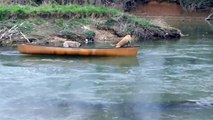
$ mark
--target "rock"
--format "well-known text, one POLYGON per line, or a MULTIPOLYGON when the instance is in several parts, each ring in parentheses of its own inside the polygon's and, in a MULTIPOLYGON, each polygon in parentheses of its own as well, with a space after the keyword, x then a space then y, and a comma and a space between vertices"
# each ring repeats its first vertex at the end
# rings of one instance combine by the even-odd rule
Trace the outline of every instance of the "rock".
POLYGON ((171 30, 167 31, 167 33, 165 35, 165 39, 179 39, 181 37, 181 33, 180 33, 176 30, 171 30))

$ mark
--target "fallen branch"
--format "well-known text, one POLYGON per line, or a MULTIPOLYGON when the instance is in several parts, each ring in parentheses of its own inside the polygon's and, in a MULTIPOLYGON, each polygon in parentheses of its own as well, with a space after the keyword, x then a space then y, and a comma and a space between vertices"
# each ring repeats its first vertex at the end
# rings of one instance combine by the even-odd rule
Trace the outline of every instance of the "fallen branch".
POLYGON ((21 32, 19 33, 26 39, 29 44, 30 42, 30 40, 21 32))
POLYGON ((212 13, 209 15, 208 16, 205 20, 210 21, 208 20, 213 20, 213 13, 212 13))
POLYGON ((1 41, 4 39, 2 38, 7 38, 5 39, 10 38, 11 42, 12 40, 12 36, 20 31, 16 30, 25 23, 23 22, 19 25, 15 25, 11 28, 9 30, 5 30, 5 31, 2 35, 1 33, 0 40, 1 41))
POLYGON ((17 25, 14 25, 12 28, 5 32, 1 35, 0 40, 8 33, 10 33, 11 30, 17 27, 17 25))

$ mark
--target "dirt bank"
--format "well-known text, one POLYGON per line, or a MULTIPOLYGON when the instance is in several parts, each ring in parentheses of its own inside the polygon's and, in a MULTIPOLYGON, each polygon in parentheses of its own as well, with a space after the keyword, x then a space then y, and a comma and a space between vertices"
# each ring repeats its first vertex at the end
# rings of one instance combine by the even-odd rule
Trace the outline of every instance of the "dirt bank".
POLYGON ((0 42, 0 46, 16 46, 17 43, 25 43, 29 42, 35 44, 47 45, 54 46, 62 46, 63 42, 67 40, 77 41, 82 44, 86 44, 86 42, 108 42, 115 43, 122 39, 126 34, 130 34, 131 31, 133 31, 136 38, 135 40, 149 40, 172 39, 176 39, 180 38, 180 32, 174 28, 164 27, 160 27, 160 24, 154 24, 157 26, 152 26, 146 27, 142 25, 132 25, 130 21, 126 18, 122 18, 98 19, 91 19, 87 18, 75 20, 55 19, 47 19, 37 18, 14 21, 7 21, 2 23, 0 28, 1 30, 0 35, 1 37, 0 42), (87 23, 81 23, 78 21, 90 21, 87 23), (61 39, 54 39, 56 38, 63 38, 61 39))
POLYGON ((185 19, 189 18, 196 19, 203 19, 207 17, 209 15, 210 11, 211 10, 198 10, 189 12, 186 11, 179 5, 177 3, 161 2, 152 1, 147 4, 138 4, 136 8, 131 11, 130 13, 140 17, 157 17, 161 16, 165 18, 172 18, 179 19, 177 18, 185 19))
POLYGON ((2 21, 0 23, 0 46, 14 45, 18 43, 23 43, 28 42, 38 44, 43 44, 47 45, 60 46, 65 40, 69 40, 76 41, 81 43, 90 42, 104 42, 108 41, 115 42, 121 39, 126 35, 132 33, 136 36, 136 40, 149 40, 172 39, 176 39, 180 38, 180 31, 174 28, 170 27, 164 27, 154 23, 152 21, 142 18, 138 18, 134 16, 122 13, 113 9, 108 9, 103 7, 85 6, 73 5, 75 6, 46 5, 44 6, 35 7, 23 6, 14 6, 2 7, 0 13, 5 13, 0 16, 2 21), (56 36, 64 39, 55 39, 56 36))

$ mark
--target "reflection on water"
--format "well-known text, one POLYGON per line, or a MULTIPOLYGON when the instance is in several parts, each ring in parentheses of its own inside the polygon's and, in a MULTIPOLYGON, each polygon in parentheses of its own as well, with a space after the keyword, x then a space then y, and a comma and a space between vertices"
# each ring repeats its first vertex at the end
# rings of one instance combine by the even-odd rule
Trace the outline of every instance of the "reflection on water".
MULTIPOLYGON (((208 36, 212 37, 213 33, 213 26, 211 24, 213 23, 209 22, 209 23, 203 19, 204 20, 195 20, 197 21, 191 20, 174 20, 168 19, 167 22, 172 26, 181 30, 183 34, 187 35, 188 36, 192 39, 195 39, 194 43, 195 42, 197 42, 196 39, 199 38, 203 38, 207 37, 208 39, 208 36)), ((189 41, 192 42, 194 41, 189 41)))
POLYGON ((176 41, 165 41, 147 42, 139 43, 141 47, 137 57, 67 57, 45 56, 21 55, 14 49, 5 50, 1 48, 0 53, 0 119, 3 120, 101 120, 180 120, 184 119, 191 120, 213 120, 213 84, 212 80, 213 76, 213 51, 212 30, 207 23, 192 23, 183 21, 178 24, 175 23, 185 33, 190 35, 176 41))

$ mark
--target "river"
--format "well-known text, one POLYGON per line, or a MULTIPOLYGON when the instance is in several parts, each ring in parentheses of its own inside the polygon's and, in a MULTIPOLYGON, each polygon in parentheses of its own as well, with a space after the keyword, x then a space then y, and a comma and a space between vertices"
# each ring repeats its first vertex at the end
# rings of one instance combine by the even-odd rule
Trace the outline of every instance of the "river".
POLYGON ((80 57, 63 57, 23 55, 18 53, 16 49, 0 48, 0 120, 212 120, 213 118, 213 27, 204 21, 180 21, 170 22, 173 26, 181 29, 184 34, 189 35, 178 40, 167 41, 169 40, 146 42, 140 42, 140 50, 137 57, 101 57, 95 58, 88 57, 84 58, 80 57))

